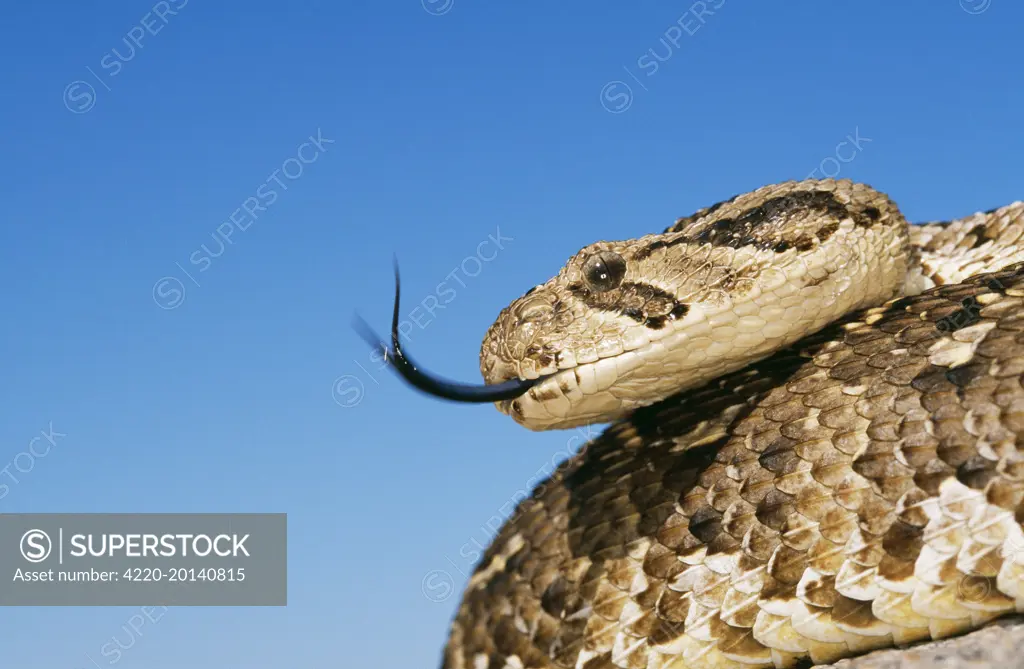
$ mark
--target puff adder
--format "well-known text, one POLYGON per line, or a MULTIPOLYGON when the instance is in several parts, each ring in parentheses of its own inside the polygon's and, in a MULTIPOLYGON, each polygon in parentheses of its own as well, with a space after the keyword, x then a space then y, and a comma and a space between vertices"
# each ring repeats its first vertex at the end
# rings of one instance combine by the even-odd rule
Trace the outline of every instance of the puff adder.
POLYGON ((555 429, 592 422, 613 423, 534 490, 499 531, 469 580, 442 656, 444 669, 774 667, 827 662, 875 649, 961 633, 1006 613, 1024 610, 1024 461, 1021 444, 1024 424, 1024 202, 953 221, 910 226, 890 198, 863 184, 825 180, 774 184, 698 211, 657 235, 587 246, 557 275, 505 308, 484 339, 480 367, 488 384, 531 382, 521 396, 496 402, 499 408, 530 429, 555 429))

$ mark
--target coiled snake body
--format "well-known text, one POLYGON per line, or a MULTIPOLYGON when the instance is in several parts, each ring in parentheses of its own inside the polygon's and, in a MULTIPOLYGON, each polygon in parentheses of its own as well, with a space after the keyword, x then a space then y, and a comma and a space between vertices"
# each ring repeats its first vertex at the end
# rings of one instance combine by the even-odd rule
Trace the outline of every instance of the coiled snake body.
POLYGON ((489 385, 522 383, 522 393, 502 396, 497 406, 531 430, 615 421, 524 500, 494 539, 469 580, 444 650, 444 669, 771 667, 827 662, 872 649, 961 633, 1024 605, 1024 202, 949 222, 909 226, 889 198, 865 185, 823 179, 768 186, 696 212, 658 235, 585 247, 559 274, 505 308, 484 339, 480 366, 489 385))

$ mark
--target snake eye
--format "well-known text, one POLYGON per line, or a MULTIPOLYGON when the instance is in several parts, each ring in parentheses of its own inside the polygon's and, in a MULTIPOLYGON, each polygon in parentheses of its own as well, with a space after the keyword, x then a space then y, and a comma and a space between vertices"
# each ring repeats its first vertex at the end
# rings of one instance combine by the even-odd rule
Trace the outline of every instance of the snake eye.
POLYGON ((584 277, 590 289, 596 292, 606 292, 619 286, 622 281, 626 271, 626 261, 618 254, 611 251, 603 251, 588 257, 582 267, 584 277))

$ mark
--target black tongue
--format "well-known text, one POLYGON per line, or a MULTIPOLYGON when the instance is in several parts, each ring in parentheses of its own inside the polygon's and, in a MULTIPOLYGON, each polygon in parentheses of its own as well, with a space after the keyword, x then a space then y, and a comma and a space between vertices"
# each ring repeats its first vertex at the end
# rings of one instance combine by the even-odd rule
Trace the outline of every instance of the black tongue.
POLYGON ((420 369, 402 350, 399 338, 400 277, 396 258, 394 264, 396 285, 390 348, 357 313, 352 326, 372 348, 379 348, 383 350, 385 358, 400 377, 416 389, 432 396, 457 402, 474 403, 490 403, 512 399, 520 396, 544 377, 528 380, 512 379, 499 384, 469 384, 448 380, 420 369))

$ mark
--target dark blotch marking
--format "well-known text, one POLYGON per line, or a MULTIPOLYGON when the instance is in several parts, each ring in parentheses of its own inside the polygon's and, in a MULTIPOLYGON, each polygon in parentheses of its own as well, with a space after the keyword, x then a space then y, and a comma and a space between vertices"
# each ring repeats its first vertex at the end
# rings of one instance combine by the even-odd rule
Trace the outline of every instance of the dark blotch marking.
POLYGON ((644 315, 642 310, 634 307, 629 307, 622 310, 622 314, 626 316, 639 323, 644 321, 644 315))
POLYGON ((677 303, 676 305, 669 314, 672 319, 677 320, 683 318, 688 312, 690 308, 688 304, 681 303, 677 303))
POLYGON ((1007 288, 1002 282, 995 278, 991 278, 986 281, 986 286, 992 291, 999 294, 1005 295, 1007 288))
POLYGON ((656 330, 659 330, 663 328, 668 320, 667 316, 649 317, 644 323, 645 327, 656 330))
POLYGON ((716 203, 706 208, 702 208, 690 215, 679 219, 671 226, 663 232, 667 233, 679 232, 683 228, 701 218, 705 218, 713 214, 723 206, 736 200, 742 194, 736 194, 730 198, 716 203))
POLYGON ((705 544, 709 544, 713 540, 722 532, 721 521, 722 515, 718 511, 711 507, 702 507, 695 512, 689 519, 689 529, 692 535, 705 544))
POLYGON ((961 403, 966 399, 966 392, 974 380, 987 375, 987 366, 983 363, 969 363, 969 364, 953 368, 929 365, 916 375, 911 382, 911 387, 925 394, 934 394, 946 392, 953 390, 961 403))
POLYGON ((970 234, 974 235, 976 238, 973 244, 972 248, 977 248, 989 241, 988 237, 986 235, 986 225, 980 224, 971 229, 970 234))
POLYGON ((650 329, 659 330, 663 328, 668 322, 677 320, 687 314, 690 306, 684 303, 674 302, 674 306, 668 315, 650 317, 643 321, 643 324, 650 329))
POLYGON ((566 601, 568 593, 568 582, 563 576, 559 575, 549 585, 542 594, 540 602, 543 610, 550 615, 558 619, 565 609, 566 601))
POLYGON ((803 240, 786 241, 766 238, 757 234, 765 224, 779 224, 798 211, 812 211, 825 214, 834 221, 817 232, 819 240, 824 241, 839 227, 835 222, 850 217, 858 227, 869 228, 881 218, 881 211, 875 207, 856 209, 838 200, 832 191, 809 190, 796 192, 768 199, 758 206, 746 210, 734 218, 723 218, 710 224, 697 234, 691 237, 684 236, 670 241, 657 240, 636 252, 635 259, 641 260, 649 256, 656 250, 684 243, 703 243, 734 248, 750 246, 781 252, 795 246, 799 243, 808 248, 803 240))
POLYGON ((973 363, 949 369, 945 374, 946 379, 960 390, 966 389, 973 379, 983 376, 987 373, 987 365, 980 363, 973 363))
POLYGON ((800 251, 806 251, 811 250, 814 246, 814 242, 811 238, 804 236, 800 236, 794 243, 795 247, 800 251))
POLYGON ((701 242, 712 242, 721 236, 728 235, 736 226, 736 221, 729 218, 726 218, 716 221, 695 236, 693 240, 701 242))
POLYGON ((689 306, 680 302, 670 293, 650 284, 625 282, 616 289, 609 291, 598 293, 579 283, 570 284, 567 289, 589 308, 620 314, 652 329, 662 329, 668 321, 680 318, 688 312, 689 306), (633 307, 621 307, 622 302, 629 302, 628 297, 640 296, 644 301, 656 299, 668 302, 674 305, 667 316, 647 317, 641 308, 633 307))
POLYGON ((838 230, 840 224, 836 221, 829 221, 823 225, 817 230, 815 234, 820 241, 823 242, 830 238, 832 234, 838 230))
POLYGON ((790 249, 791 248, 795 248, 800 251, 808 251, 814 247, 814 243, 812 239, 806 236, 802 236, 792 241, 782 240, 774 244, 771 248, 771 250, 777 253, 781 253, 790 249))

